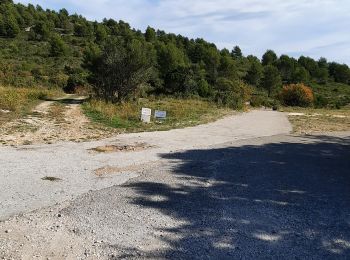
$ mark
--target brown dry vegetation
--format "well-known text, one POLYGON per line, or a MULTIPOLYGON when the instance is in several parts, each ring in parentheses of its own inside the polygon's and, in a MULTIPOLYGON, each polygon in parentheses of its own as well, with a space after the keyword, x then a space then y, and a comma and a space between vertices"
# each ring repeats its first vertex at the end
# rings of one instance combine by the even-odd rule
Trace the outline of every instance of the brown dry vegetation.
POLYGON ((342 131, 350 131, 350 108, 346 108, 337 110, 325 109, 299 108, 284 108, 283 111, 288 113, 289 120, 293 126, 294 133, 299 134, 307 134, 327 132, 342 131))
MULTIPOLYGON (((44 88, 24 88, 4 87, 0 86, 0 109, 10 111, 9 116, 13 117, 30 112, 41 100, 54 97, 55 96, 60 96, 64 93, 60 90, 56 89, 49 90, 44 88)), ((0 117, 3 115, 1 113, 0 117)))

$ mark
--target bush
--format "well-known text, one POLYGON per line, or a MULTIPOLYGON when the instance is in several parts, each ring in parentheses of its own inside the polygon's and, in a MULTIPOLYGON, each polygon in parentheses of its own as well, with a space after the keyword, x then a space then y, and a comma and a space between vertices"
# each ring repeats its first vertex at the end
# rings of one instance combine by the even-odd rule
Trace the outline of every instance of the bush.
POLYGON ((61 37, 57 35, 54 35, 50 40, 50 55, 53 57, 64 56, 66 55, 68 51, 68 47, 61 37))
POLYGON ((198 94, 202 97, 207 97, 211 95, 212 94, 212 90, 208 83, 205 79, 201 79, 198 83, 198 94))
POLYGON ((10 110, 12 112, 18 113, 23 112, 23 110, 29 109, 30 105, 35 103, 40 99, 45 99, 48 95, 48 91, 44 89, 34 88, 22 88, 0 87, 0 109, 10 110))
POLYGON ((261 106, 267 107, 271 107, 272 105, 273 100, 266 95, 258 94, 256 94, 251 97, 250 104, 253 107, 263 107, 261 106))
POLYGON ((252 88, 246 84, 242 81, 236 80, 238 81, 232 81, 225 78, 219 78, 216 84, 216 93, 214 99, 217 104, 235 109, 241 109, 246 101, 250 100, 252 92, 252 88))
POLYGON ((304 84, 300 83, 298 84, 292 84, 284 86, 282 90, 280 95, 281 101, 284 105, 291 106, 296 106, 305 107, 310 106, 312 105, 314 100, 314 96, 311 88, 304 85, 304 84))
POLYGON ((243 106, 243 100, 242 96, 238 93, 234 92, 230 91, 232 92, 226 91, 228 92, 217 92, 215 99, 216 103, 221 106, 225 106, 234 109, 241 109, 243 106))
POLYGON ((77 89, 83 87, 87 86, 87 82, 83 75, 78 73, 77 73, 70 75, 67 81, 67 83, 65 87, 62 89, 67 93, 75 93, 77 89))
POLYGON ((325 97, 321 95, 316 95, 315 98, 314 102, 314 106, 317 108, 322 108, 327 107, 329 103, 326 97, 325 97))

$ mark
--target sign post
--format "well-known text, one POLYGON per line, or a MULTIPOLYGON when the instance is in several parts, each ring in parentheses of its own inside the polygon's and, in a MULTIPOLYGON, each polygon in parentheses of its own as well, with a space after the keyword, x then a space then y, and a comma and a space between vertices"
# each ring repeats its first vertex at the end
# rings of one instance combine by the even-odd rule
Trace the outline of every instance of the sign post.
POLYGON ((152 110, 148 108, 142 108, 141 115, 141 121, 145 123, 150 123, 151 119, 152 110))

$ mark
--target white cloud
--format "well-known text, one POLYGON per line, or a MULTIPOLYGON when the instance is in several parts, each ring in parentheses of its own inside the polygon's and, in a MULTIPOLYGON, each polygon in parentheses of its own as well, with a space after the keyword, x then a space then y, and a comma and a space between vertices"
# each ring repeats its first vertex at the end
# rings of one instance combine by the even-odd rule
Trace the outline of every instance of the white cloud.
POLYGON ((90 19, 100 20, 105 17, 123 20, 130 23, 132 27, 143 30, 149 25, 166 31, 185 35, 189 37, 201 37, 215 43, 220 47, 226 47, 230 49, 237 44, 241 46, 245 54, 254 54, 260 57, 266 49, 273 49, 280 54, 285 53, 298 56, 304 54, 317 58, 324 56, 331 60, 350 64, 350 35, 348 31, 350 24, 348 17, 350 10, 350 2, 346 0, 296 0, 292 1, 278 0, 163 0, 66 0, 59 1, 53 0, 21 0, 22 4, 30 2, 41 5, 45 8, 52 8, 57 9, 65 7, 72 12, 76 12, 85 16, 90 19))

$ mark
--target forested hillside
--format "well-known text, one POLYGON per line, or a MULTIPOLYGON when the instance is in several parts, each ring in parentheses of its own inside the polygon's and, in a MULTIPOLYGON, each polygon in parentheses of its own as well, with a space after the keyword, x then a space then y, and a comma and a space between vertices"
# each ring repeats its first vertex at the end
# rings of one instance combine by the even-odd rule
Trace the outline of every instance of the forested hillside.
POLYGON ((314 104, 318 106, 340 107, 350 103, 350 68, 346 65, 327 61, 324 57, 317 60, 303 56, 297 59, 284 55, 278 57, 274 51, 268 50, 261 58, 244 54, 237 45, 231 50, 226 49, 220 50, 214 44, 201 39, 192 39, 148 27, 146 32, 132 29, 128 23, 105 18, 102 22, 92 22, 77 14, 69 14, 64 8, 59 11, 45 10, 39 6, 15 4, 10 0, 0 0, 0 84, 5 86, 26 87, 42 86, 63 88, 67 91, 74 91, 77 87, 91 88, 97 96, 109 101, 116 102, 131 98, 155 95, 199 96, 233 107, 239 107, 245 100, 257 105, 276 102, 283 85, 295 83, 303 83, 312 88, 315 95, 314 104))

